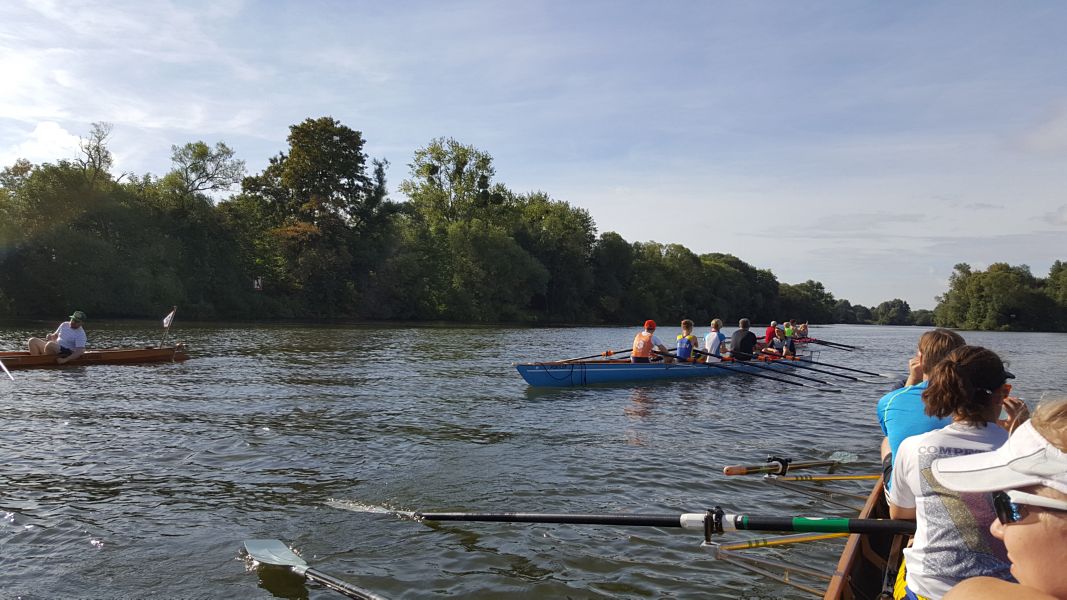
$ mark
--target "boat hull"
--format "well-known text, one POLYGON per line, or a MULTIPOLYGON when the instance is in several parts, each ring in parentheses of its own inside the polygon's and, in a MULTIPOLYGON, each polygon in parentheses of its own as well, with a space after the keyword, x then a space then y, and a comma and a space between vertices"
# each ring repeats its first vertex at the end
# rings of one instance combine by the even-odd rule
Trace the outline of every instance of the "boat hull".
MULTIPOLYGON (((824 596, 824 600, 876 599, 884 591, 888 591, 892 598, 892 586, 897 568, 901 562, 902 552, 910 536, 898 534, 859 535, 855 533, 849 537, 824 596)), ((884 495, 883 480, 879 478, 859 516, 861 518, 890 518, 889 511, 884 495)))
POLYGON ((78 358, 58 365, 56 355, 31 355, 27 352, 0 352, 0 360, 9 370, 31 368, 58 368, 70 366, 138 364, 165 362, 181 362, 189 358, 182 347, 166 347, 162 348, 122 349, 88 350, 78 358))
POLYGON ((536 387, 565 387, 626 382, 669 380, 728 376, 743 373, 773 376, 773 371, 786 371, 794 369, 787 361, 759 361, 754 364, 739 362, 711 363, 698 363, 678 362, 666 364, 661 362, 651 363, 632 363, 623 360, 605 361, 583 361, 515 364, 516 369, 529 385, 536 387))

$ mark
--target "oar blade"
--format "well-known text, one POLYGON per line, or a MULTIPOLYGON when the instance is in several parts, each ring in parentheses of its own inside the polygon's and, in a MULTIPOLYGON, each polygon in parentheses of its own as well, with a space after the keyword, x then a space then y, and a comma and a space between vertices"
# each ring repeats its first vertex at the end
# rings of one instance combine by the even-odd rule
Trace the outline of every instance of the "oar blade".
POLYGON ((284 542, 274 539, 253 539, 244 541, 244 547, 248 555, 259 563, 279 566, 302 567, 308 565, 303 559, 291 551, 284 542))

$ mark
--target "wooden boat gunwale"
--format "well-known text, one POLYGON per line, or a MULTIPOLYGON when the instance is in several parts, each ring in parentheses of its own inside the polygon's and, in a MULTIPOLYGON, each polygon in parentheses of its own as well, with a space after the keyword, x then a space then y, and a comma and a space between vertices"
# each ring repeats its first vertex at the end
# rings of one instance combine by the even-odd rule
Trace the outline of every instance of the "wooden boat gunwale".
POLYGON ((135 348, 120 348, 89 350, 79 357, 64 364, 56 364, 57 355, 32 355, 27 351, 0 351, 0 359, 8 369, 41 368, 61 368, 71 366, 141 364, 165 362, 181 362, 189 358, 182 343, 174 346, 135 348))

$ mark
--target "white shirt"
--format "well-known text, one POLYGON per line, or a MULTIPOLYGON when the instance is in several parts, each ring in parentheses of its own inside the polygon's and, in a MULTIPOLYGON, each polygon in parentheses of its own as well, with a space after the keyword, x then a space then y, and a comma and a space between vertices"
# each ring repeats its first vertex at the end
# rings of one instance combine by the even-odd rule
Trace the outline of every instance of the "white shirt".
POLYGON ((720 355, 722 342, 725 341, 725 335, 718 331, 712 331, 705 335, 705 352, 714 355, 720 355))
POLYGON ((71 327, 69 321, 60 324, 55 333, 57 336, 57 342, 61 347, 73 350, 81 348, 85 348, 87 341, 84 325, 76 329, 71 327))
POLYGON ((940 599, 952 586, 969 577, 988 576, 1011 580, 1005 545, 989 533, 989 525, 995 518, 990 493, 960 493, 949 490, 936 483, 930 467, 935 459, 991 451, 1003 445, 1008 439, 1008 432, 992 422, 983 427, 956 422, 941 429, 906 438, 902 441, 894 458, 893 483, 888 496, 888 501, 900 508, 916 508, 916 531, 912 547, 904 550, 907 568, 907 586, 918 595, 940 599))

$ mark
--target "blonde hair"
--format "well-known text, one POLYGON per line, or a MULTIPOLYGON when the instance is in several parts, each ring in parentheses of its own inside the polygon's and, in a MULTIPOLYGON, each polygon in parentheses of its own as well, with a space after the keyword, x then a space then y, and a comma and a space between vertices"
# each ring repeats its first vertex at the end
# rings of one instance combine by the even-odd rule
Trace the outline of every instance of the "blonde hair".
POLYGON ((1031 418, 1034 428, 1046 439, 1061 450, 1067 452, 1067 397, 1042 402, 1035 410, 1031 418))
POLYGON ((717 330, 721 330, 723 326, 723 323, 721 319, 717 318, 716 318, 712 320, 710 324, 711 328, 717 330))

